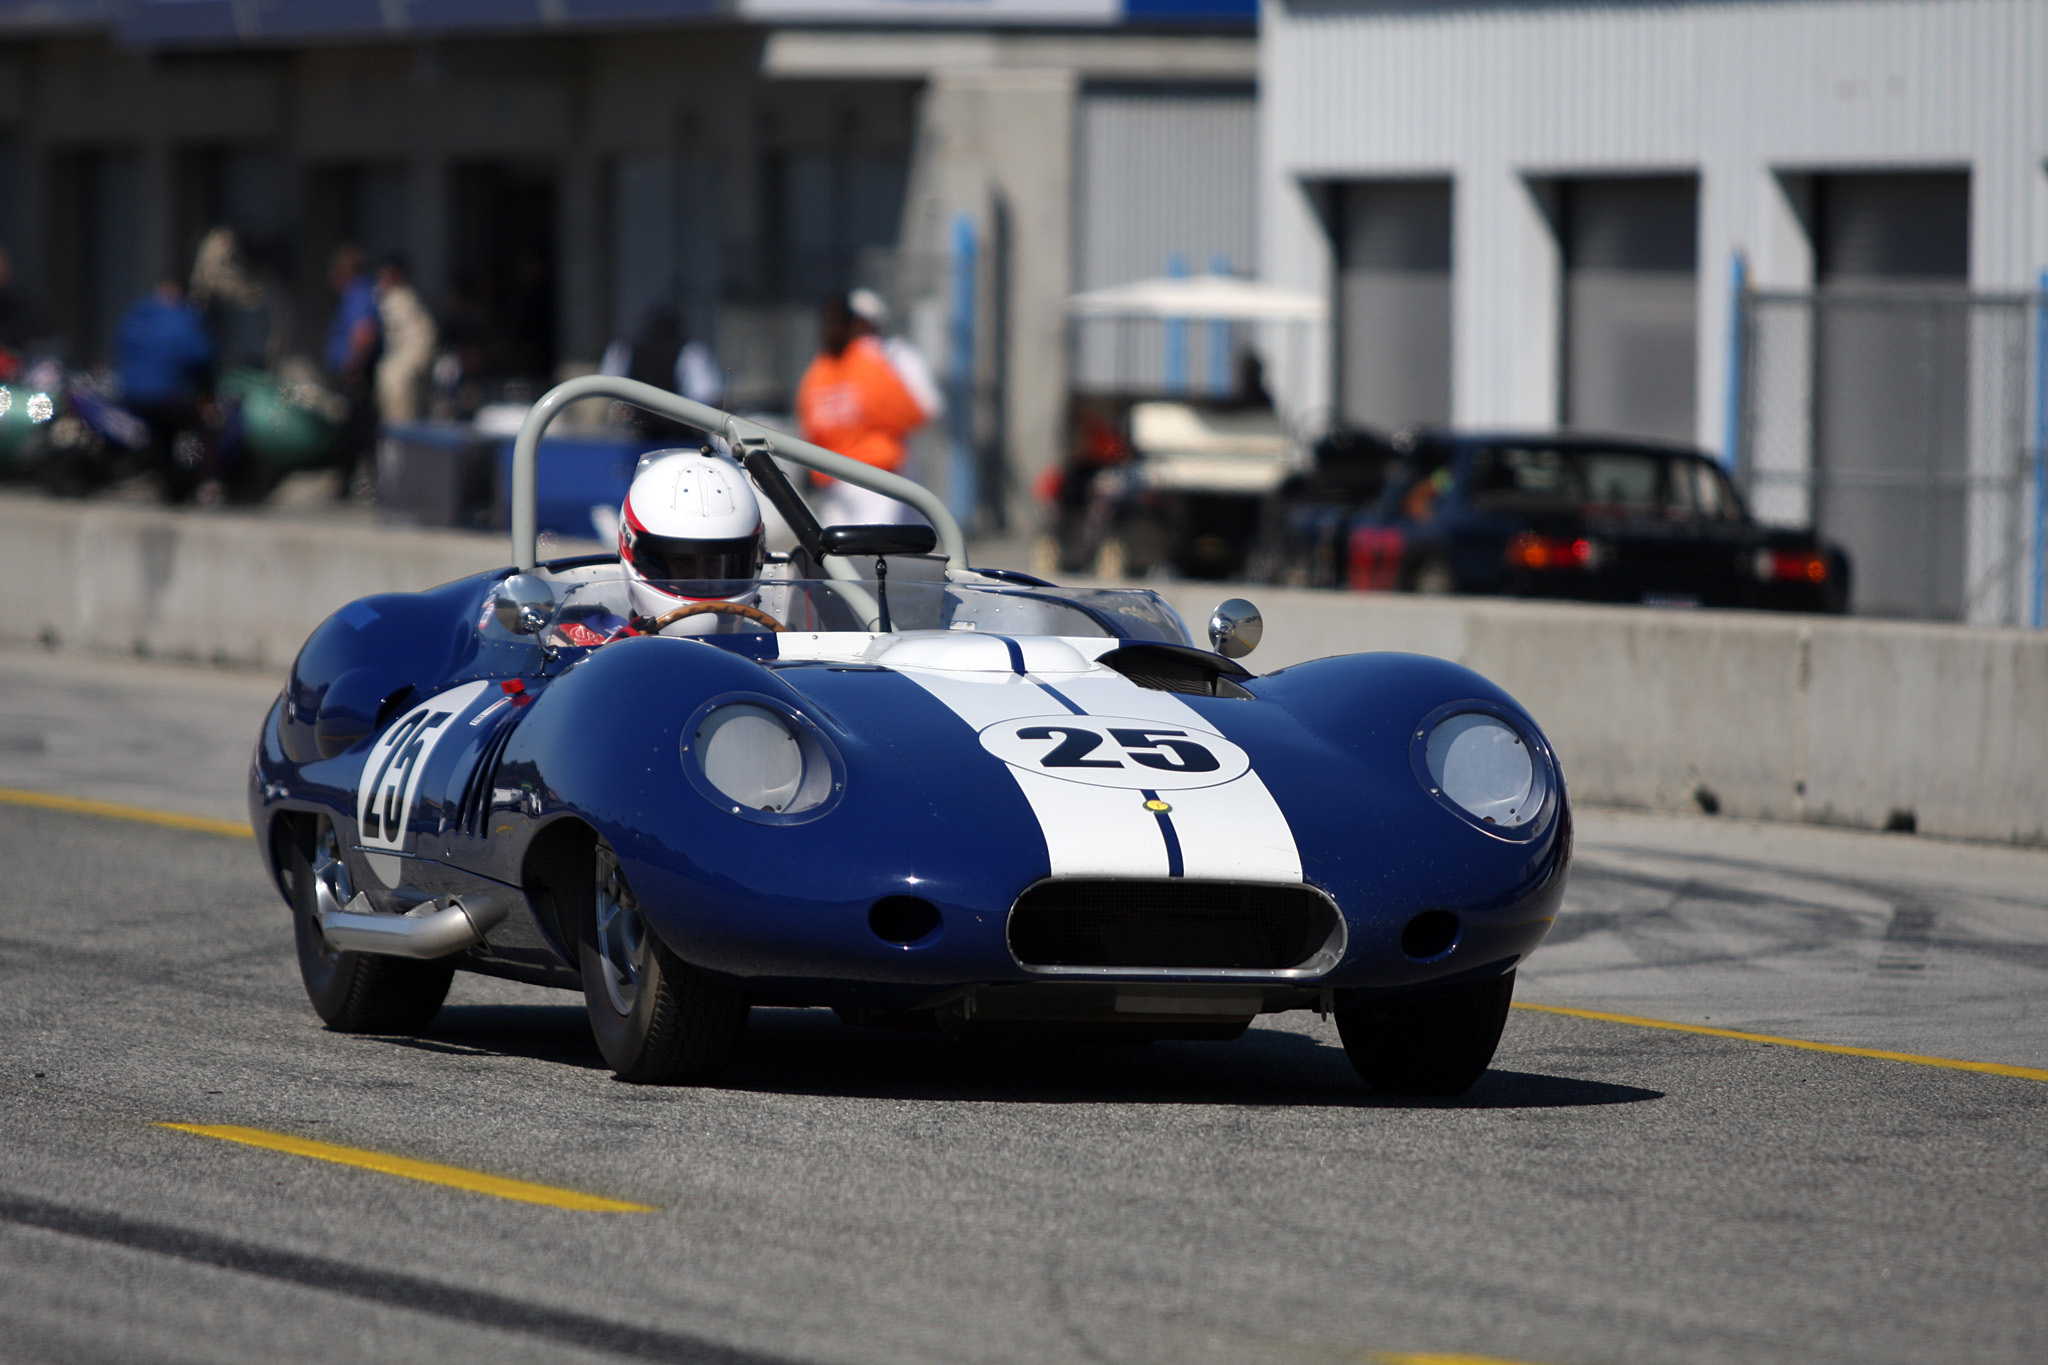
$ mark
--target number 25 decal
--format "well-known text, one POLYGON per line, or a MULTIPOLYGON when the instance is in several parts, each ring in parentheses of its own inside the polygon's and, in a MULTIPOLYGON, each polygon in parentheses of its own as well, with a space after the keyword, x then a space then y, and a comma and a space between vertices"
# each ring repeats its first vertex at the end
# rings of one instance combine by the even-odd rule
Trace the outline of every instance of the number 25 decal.
POLYGON ((368 788, 369 796, 361 821, 364 841, 384 841, 401 839, 410 805, 403 799, 419 760, 436 736, 432 735, 451 718, 452 711, 414 712, 399 724, 388 739, 378 747, 382 755, 368 788))
POLYGON ((427 700, 406 714, 379 738, 365 762, 358 792, 358 819, 361 844, 366 851, 402 852, 420 796, 419 787, 429 760, 440 740, 456 728, 455 719, 466 712, 488 689, 486 681, 464 684, 427 700))
MULTIPOLYGON (((1185 730, 1151 730, 1116 728, 1109 730, 1110 737, 1123 748, 1127 757, 1138 765, 1169 772, 1196 773, 1216 772, 1221 766, 1213 752, 1188 738, 1185 730)), ((1068 725, 1027 727, 1016 732, 1022 740, 1044 740, 1059 737, 1059 744, 1040 759, 1040 766, 1047 768, 1118 768, 1124 766, 1118 758, 1092 759, 1085 756, 1102 746, 1102 737, 1093 730, 1068 725)))
POLYGON ((1070 782, 1129 790, 1190 788, 1216 785, 1236 779, 1249 769, 1249 757, 1237 746, 1218 734, 1134 718, 1068 715, 1026 718, 998 723, 981 730, 980 740, 986 749, 1018 770, 1070 782))

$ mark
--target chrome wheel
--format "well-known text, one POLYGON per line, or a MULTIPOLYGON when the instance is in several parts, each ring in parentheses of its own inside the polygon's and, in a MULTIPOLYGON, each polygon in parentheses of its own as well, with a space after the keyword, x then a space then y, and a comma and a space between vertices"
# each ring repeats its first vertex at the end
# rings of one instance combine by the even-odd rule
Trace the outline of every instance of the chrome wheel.
MULTIPOLYGON (((342 853, 337 833, 331 821, 322 820, 310 863, 316 908, 315 929, 326 915, 345 907, 354 896, 352 881, 342 853)), ((320 946, 322 953, 328 960, 338 962, 340 954, 326 944, 323 936, 320 946)))
POLYGON ((601 836, 594 841, 586 912, 581 905, 578 958, 588 1017, 599 1050, 622 1081, 674 1083, 705 1079, 728 1059, 738 1044, 748 1013, 748 1002, 740 982, 704 971, 679 958, 657 934, 623 874, 616 852, 601 836))
POLYGON ((595 937, 606 993, 613 1008, 622 1016, 633 1012, 649 964, 650 940, 646 926, 612 849, 600 840, 596 855, 595 884, 595 937))
POLYGON ((345 907, 355 895, 340 835, 332 821, 321 816, 308 828, 300 826, 288 843, 293 930, 301 977, 316 1013, 331 1028, 345 1032, 412 1033, 426 1026, 443 1003, 455 970, 452 960, 415 961, 335 950, 325 939, 320 917, 345 907))

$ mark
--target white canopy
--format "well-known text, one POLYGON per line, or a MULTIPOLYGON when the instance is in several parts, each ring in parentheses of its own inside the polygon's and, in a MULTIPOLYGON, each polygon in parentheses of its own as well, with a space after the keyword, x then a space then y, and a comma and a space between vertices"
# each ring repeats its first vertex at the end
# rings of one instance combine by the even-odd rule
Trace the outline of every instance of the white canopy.
POLYGON ((1230 276, 1199 275, 1150 279, 1074 294, 1066 301, 1069 314, 1083 318, 1145 318, 1236 321, 1322 321, 1328 308, 1317 295, 1274 287, 1230 276))

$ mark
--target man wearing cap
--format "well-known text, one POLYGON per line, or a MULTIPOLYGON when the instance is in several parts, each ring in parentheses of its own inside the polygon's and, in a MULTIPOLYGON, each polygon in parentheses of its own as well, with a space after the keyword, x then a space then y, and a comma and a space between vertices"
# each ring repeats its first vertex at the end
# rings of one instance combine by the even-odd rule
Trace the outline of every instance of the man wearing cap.
MULTIPOLYGON (((906 458, 905 437, 942 412, 943 403, 927 366, 911 344, 901 339, 882 340, 879 333, 887 321, 887 307, 874 291, 859 288, 844 296, 829 296, 821 309, 821 348, 800 382, 796 403, 804 437, 815 444, 891 472, 900 472, 906 458)), ((820 521, 826 525, 894 523, 921 519, 907 504, 837 480, 824 480, 815 498, 820 521)))

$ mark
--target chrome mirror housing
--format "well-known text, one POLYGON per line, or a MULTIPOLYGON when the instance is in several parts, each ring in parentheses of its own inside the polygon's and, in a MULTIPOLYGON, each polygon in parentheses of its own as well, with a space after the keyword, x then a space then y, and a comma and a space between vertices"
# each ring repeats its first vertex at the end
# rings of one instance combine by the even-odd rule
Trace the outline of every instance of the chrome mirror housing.
POLYGON ((1251 654, 1261 640, 1264 621, 1259 610, 1251 601, 1234 597, 1222 603, 1214 611, 1208 625, 1208 635, 1214 650, 1225 657, 1235 659, 1251 654))
POLYGON ((552 587, 535 574, 517 573, 498 583, 493 600, 493 610, 498 623, 505 629, 515 634, 526 635, 536 634, 548 624, 555 612, 555 600, 552 587))

